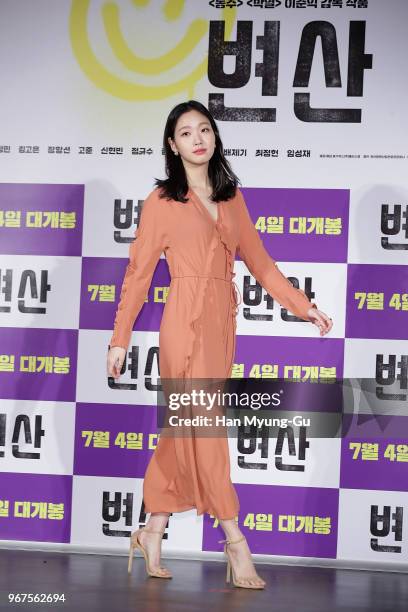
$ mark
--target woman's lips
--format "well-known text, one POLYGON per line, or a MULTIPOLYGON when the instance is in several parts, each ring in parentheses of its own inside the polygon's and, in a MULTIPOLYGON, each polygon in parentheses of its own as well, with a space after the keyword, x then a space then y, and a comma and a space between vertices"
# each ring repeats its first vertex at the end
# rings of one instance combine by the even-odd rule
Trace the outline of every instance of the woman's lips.
POLYGON ((195 151, 194 152, 194 153, 200 155, 205 153, 206 151, 206 149, 200 149, 195 151))

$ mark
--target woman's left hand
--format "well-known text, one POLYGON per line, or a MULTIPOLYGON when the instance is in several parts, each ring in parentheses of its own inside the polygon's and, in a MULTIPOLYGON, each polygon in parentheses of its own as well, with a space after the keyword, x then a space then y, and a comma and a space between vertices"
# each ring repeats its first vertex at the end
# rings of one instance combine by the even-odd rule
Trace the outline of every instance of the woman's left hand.
POLYGON ((320 331, 320 335, 323 336, 330 331, 333 325, 333 321, 323 312, 317 308, 310 308, 307 313, 310 319, 310 321, 318 327, 320 331))

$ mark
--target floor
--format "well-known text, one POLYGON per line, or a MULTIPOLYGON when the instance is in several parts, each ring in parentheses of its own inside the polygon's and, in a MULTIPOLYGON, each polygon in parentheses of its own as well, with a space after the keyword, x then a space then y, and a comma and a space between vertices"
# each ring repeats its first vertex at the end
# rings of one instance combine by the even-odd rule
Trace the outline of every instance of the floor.
POLYGON ((293 566, 295 565, 257 564, 257 571, 268 583, 264 591, 238 588, 225 584, 226 564, 215 561, 192 561, 169 559, 162 561, 173 573, 173 579, 148 578, 145 572, 144 560, 136 552, 131 576, 127 572, 127 558, 123 556, 0 549, 0 610, 22 610, 107 611, 118 610, 122 612, 144 610, 151 612, 179 612, 239 610, 254 612, 266 610, 270 612, 408 612, 408 579, 405 573, 293 566), (8 593, 56 593, 65 595, 65 602, 49 603, 9 603, 8 593))

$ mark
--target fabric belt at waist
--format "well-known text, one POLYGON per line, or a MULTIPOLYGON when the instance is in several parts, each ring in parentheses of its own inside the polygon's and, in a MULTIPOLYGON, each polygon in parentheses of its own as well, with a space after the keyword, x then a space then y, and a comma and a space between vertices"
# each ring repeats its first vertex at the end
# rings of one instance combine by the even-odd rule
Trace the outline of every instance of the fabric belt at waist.
MULTIPOLYGON (((182 275, 178 276, 171 276, 171 280, 175 279, 188 278, 205 278, 221 280, 225 282, 231 283, 233 290, 232 295, 234 306, 237 307, 242 301, 242 297, 240 293, 239 288, 235 281, 234 282, 233 277, 229 279, 227 278, 217 277, 213 275, 209 276, 199 275, 182 275), (238 303, 237 294, 239 295, 240 300, 238 303)), ((236 310, 233 315, 237 314, 236 310)), ((235 276, 235 273, 232 274, 235 276)))
POLYGON ((227 281, 225 282, 230 282, 233 280, 231 279, 226 279, 221 277, 217 277, 212 275, 211 276, 197 275, 183 275, 181 276, 172 276, 171 279, 172 280, 176 278, 212 278, 227 281))

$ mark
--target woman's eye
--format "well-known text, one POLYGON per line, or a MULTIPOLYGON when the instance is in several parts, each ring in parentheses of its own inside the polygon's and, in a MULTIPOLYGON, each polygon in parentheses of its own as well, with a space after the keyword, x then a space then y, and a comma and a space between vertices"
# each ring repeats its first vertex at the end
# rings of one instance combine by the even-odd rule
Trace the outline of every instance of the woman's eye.
MULTIPOLYGON (((189 134, 189 132, 185 132, 180 135, 183 136, 189 134)), ((209 128, 207 127, 203 128, 202 129, 202 130, 206 130, 209 131, 209 128)))

